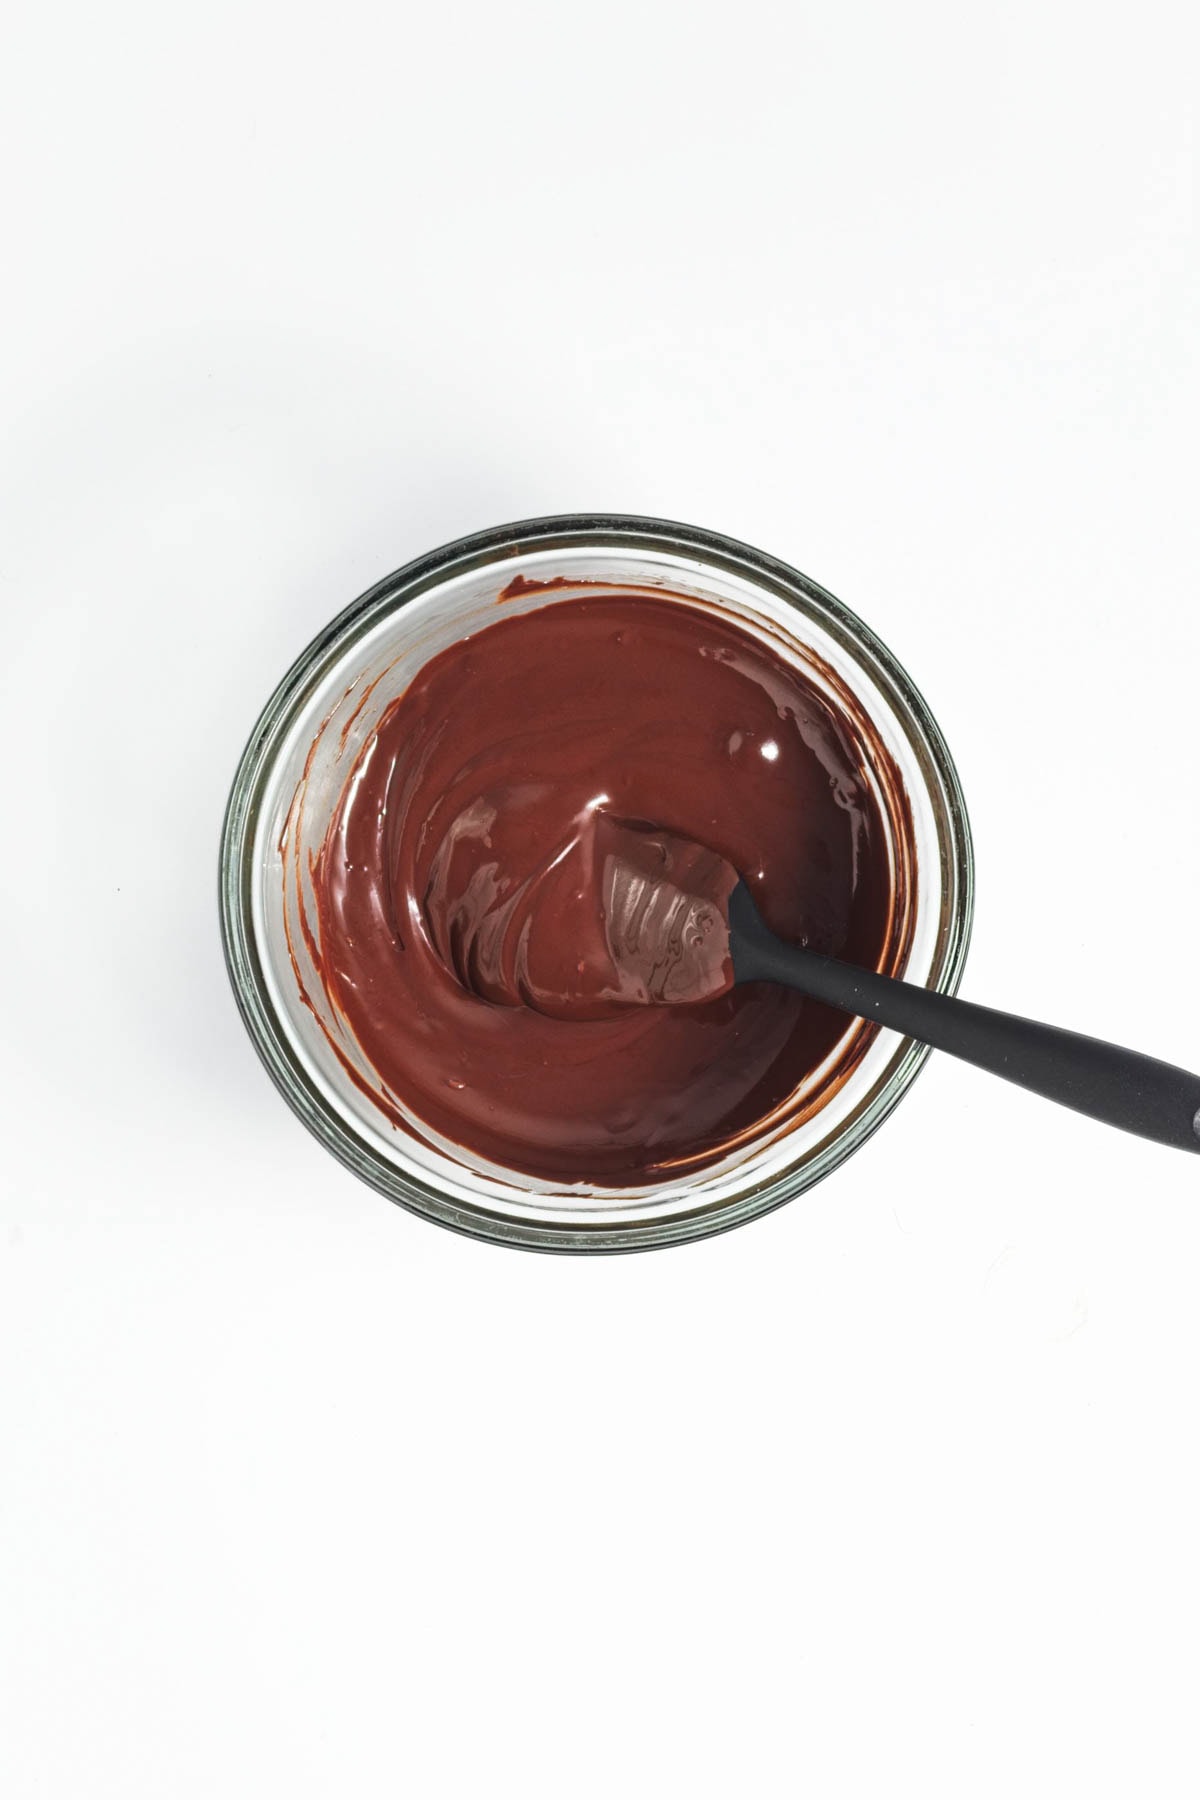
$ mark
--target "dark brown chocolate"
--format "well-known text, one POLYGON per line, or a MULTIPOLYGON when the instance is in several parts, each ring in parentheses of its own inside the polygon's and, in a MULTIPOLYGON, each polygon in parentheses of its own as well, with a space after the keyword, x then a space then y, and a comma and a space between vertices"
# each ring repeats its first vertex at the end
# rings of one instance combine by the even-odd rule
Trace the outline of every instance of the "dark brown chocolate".
MULTIPOLYGON (((895 967, 907 935, 912 887, 894 875, 881 799, 865 770, 887 759, 861 723, 726 617, 670 599, 603 591, 498 621, 436 657, 383 716, 348 779, 315 867, 319 975, 381 1080, 380 1107, 395 1121, 391 1097, 437 1133, 498 1165, 555 1182, 633 1185, 679 1178, 713 1161, 791 1097, 848 1029, 845 1017, 769 985, 731 991, 711 955, 655 992, 652 963, 615 953, 612 888, 605 888, 616 822, 652 822, 672 856, 674 837, 708 847, 749 882, 765 919, 778 934, 872 967, 895 967), (697 1000, 717 969, 720 992, 697 1000)), ((704 898, 703 875, 672 863, 684 892, 704 898)), ((828 1081, 835 1084, 866 1046, 865 1025, 828 1081)))

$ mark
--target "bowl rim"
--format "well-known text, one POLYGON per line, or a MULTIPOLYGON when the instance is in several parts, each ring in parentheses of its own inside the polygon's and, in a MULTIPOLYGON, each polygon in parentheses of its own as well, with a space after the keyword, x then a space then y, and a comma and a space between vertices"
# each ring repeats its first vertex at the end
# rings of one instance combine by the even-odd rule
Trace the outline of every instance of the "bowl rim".
POLYGON ((270 694, 239 760, 222 823, 219 863, 220 924, 225 962, 240 1014, 261 1061, 295 1114, 339 1161, 384 1196, 419 1216, 476 1239, 527 1249, 563 1253, 617 1253, 666 1247, 715 1235, 773 1211, 825 1177, 872 1136, 908 1090, 929 1055, 929 1048, 903 1039, 875 1088, 810 1159, 731 1200, 636 1224, 565 1225, 527 1220, 462 1203, 380 1157, 330 1106, 295 1053, 269 996, 254 934, 251 902, 258 815, 274 756, 295 717, 337 657, 387 615, 448 577, 536 550, 595 547, 691 554, 762 585, 793 605, 798 595, 819 611, 824 626, 862 660, 916 729, 915 748, 938 815, 942 846, 945 927, 930 985, 940 992, 956 993, 969 947, 974 907, 974 860, 969 820, 958 774, 942 734, 920 691, 888 647, 837 597, 783 561, 709 528, 623 513, 575 513, 522 520, 463 536, 419 556, 376 583, 336 615, 307 645, 270 694))

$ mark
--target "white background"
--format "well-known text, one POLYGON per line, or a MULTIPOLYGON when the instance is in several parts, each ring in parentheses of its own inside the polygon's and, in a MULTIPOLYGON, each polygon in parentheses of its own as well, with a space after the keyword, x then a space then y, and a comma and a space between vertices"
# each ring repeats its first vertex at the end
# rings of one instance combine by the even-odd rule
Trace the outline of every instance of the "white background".
POLYGON ((1 101, 6 269, 0 304, 4 806, 0 1356, 0 1791, 25 1797, 553 1797, 1195 1794, 1200 1590, 1200 1163, 1104 1130, 937 1058, 885 1129, 836 1177, 765 1222, 692 1248, 608 1261, 532 1257, 459 1240, 394 1208, 343 1172, 296 1123, 260 1069, 226 990, 214 903, 219 816, 242 743, 269 689, 318 627, 377 577, 457 533, 537 513, 606 507, 676 517, 745 537, 827 584, 889 642, 928 697, 957 758, 975 825, 980 900, 965 993, 1103 1033, 1197 1067, 1197 257, 1192 208, 1193 9, 1183 5, 488 5, 76 4, 10 12, 1 101))

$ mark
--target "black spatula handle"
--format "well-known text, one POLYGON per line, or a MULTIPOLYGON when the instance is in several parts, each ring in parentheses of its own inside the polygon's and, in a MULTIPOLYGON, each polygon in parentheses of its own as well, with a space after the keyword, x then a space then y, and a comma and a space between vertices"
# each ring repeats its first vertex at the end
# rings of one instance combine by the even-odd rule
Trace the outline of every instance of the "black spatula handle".
POLYGON ((743 882, 739 883, 730 899, 731 947, 735 982, 769 980, 783 983, 843 1011, 882 1024, 1098 1120, 1171 1146, 1200 1153, 1200 1076, 1110 1043, 943 995, 786 944, 767 931, 743 882))

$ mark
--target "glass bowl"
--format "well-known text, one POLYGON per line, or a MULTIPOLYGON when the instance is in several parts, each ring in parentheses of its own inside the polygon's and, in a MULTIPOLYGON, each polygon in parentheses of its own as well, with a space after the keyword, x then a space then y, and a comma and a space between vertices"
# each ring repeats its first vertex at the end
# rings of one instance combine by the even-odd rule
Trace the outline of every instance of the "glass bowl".
POLYGON ((505 613, 573 598, 573 583, 598 582, 722 611, 868 721, 882 785, 902 795, 904 820, 891 851, 907 895, 906 942, 890 966, 907 979, 953 993, 965 961, 972 911, 973 872, 968 819, 952 759, 925 702, 893 656, 855 616, 818 585, 770 556, 707 530, 623 515, 568 515, 499 527, 439 548, 382 581, 341 613, 305 650, 271 697, 241 758, 224 821, 219 878, 224 949, 236 998, 257 1051, 293 1110, 340 1161, 389 1198, 429 1219, 480 1238, 524 1247, 568 1251, 621 1251, 679 1243, 738 1225, 789 1200, 832 1171, 879 1126, 907 1090, 929 1052, 911 1041, 848 1019, 846 1035, 813 1080, 813 1103, 792 1106, 722 1160, 676 1183, 621 1189, 583 1184, 556 1187, 479 1161, 460 1148, 391 1123, 371 1098, 373 1072, 332 1012, 308 954, 309 855, 316 852, 354 759, 386 709, 430 657, 493 620, 499 594, 506 590, 505 613), (824 1080, 839 1057, 843 1075, 824 1080))

